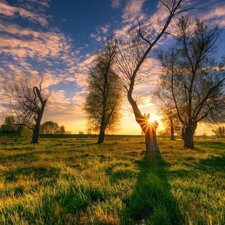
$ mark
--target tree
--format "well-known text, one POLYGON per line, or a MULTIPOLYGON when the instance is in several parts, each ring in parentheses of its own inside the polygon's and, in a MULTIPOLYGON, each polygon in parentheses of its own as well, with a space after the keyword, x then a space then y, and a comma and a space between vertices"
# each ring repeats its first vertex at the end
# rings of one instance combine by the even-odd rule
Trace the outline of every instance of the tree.
POLYGON ((166 133, 170 135, 170 139, 173 140, 175 140, 175 135, 182 136, 182 125, 179 120, 177 116, 174 112, 171 111, 171 108, 167 109, 166 107, 165 109, 163 104, 162 107, 161 105, 162 109, 160 112, 163 117, 163 122, 165 129, 166 133))
POLYGON ((221 126, 217 127, 218 128, 212 130, 215 134, 217 137, 223 137, 224 139, 225 135, 225 127, 224 126, 221 126))
POLYGON ((161 77, 161 83, 159 87, 164 94, 169 95, 169 99, 173 98, 173 104, 171 104, 171 108, 176 111, 178 117, 183 126, 184 131, 183 135, 184 143, 184 147, 190 148, 194 148, 194 142, 193 137, 198 123, 203 121, 207 122, 218 121, 223 121, 225 117, 224 111, 225 107, 225 94, 224 90, 225 78, 225 61, 218 63, 213 56, 215 51, 217 40, 219 36, 219 32, 217 28, 211 29, 204 23, 196 20, 194 24, 190 21, 188 17, 182 17, 178 23, 178 33, 176 39, 177 41, 172 49, 168 52, 162 52, 159 58, 161 62, 163 70, 161 77))
POLYGON ((65 126, 62 125, 59 129, 59 133, 61 134, 65 134, 66 133, 65 126))
POLYGON ((40 125, 48 99, 48 97, 45 97, 43 93, 42 86, 42 80, 37 87, 35 84, 31 88, 27 81, 18 84, 16 84, 12 87, 11 88, 11 104, 12 114, 14 115, 16 122, 16 124, 25 126, 33 130, 32 138, 31 143, 35 144, 38 143, 39 136, 40 130, 40 125))
POLYGON ((157 23, 155 21, 151 24, 141 24, 138 20, 138 27, 137 31, 131 33, 130 38, 127 42, 121 41, 117 56, 117 63, 116 67, 121 75, 120 82, 125 89, 127 93, 127 97, 130 104, 133 110, 135 118, 137 122, 140 126, 142 130, 145 135, 146 149, 147 152, 155 152, 159 151, 155 133, 155 129, 157 128, 154 123, 152 124, 149 123, 149 119, 150 115, 143 115, 140 110, 136 101, 133 96, 135 84, 143 75, 141 70, 145 61, 150 53, 156 45, 166 32, 169 25, 174 17, 178 14, 184 12, 181 9, 183 0, 161 0, 160 2, 162 6, 166 11, 166 16, 162 23, 158 23, 156 29, 153 23, 157 23))
POLYGON ((52 121, 48 121, 44 122, 41 126, 41 133, 46 134, 52 134, 61 133, 61 134, 65 133, 65 127, 63 126, 60 127, 58 124, 52 121))
POLYGON ((80 135, 84 135, 84 132, 81 130, 79 130, 78 134, 80 135))
POLYGON ((115 61, 115 58, 117 46, 116 42, 108 41, 105 46, 104 50, 98 54, 96 60, 95 65, 91 69, 89 73, 88 84, 88 89, 89 93, 86 99, 85 110, 88 115, 90 123, 94 130, 99 130, 99 134, 97 143, 100 144, 104 142, 104 139, 106 130, 111 129, 115 126, 118 121, 119 117, 120 99, 120 91, 118 83, 118 77, 115 73, 112 67, 115 61))
POLYGON ((18 128, 18 127, 14 125, 15 123, 15 118, 12 116, 7 116, 4 121, 4 123, 1 127, 2 133, 16 133, 18 128))

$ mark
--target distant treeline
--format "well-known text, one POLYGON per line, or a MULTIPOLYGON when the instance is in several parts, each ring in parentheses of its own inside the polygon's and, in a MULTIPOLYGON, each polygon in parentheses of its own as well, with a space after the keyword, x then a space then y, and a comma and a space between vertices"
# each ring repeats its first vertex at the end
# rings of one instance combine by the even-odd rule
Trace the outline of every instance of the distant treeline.
MULTIPOLYGON (((1 136, 18 137, 24 137, 31 136, 32 132, 32 130, 31 130, 25 126, 16 124, 15 119, 11 116, 9 116, 5 118, 4 122, 0 127, 0 134, 1 136)), ((65 130, 65 126, 59 126, 56 122, 50 121, 46 121, 48 122, 44 122, 41 126, 40 133, 44 135, 62 135, 69 134, 71 133, 65 130)))

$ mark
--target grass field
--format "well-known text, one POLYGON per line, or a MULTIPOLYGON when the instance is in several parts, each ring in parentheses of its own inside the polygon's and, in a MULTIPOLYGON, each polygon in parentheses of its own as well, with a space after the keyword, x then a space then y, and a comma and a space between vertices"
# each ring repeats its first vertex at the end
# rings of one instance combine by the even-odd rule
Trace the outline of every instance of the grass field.
POLYGON ((114 139, 110 138, 101 146, 95 145, 95 138, 67 138, 41 139, 39 145, 31 145, 27 143, 9 143, 10 139, 1 142, 0 147, 0 224, 30 225, 85 224, 113 225, 120 224, 128 225, 137 224, 166 225, 172 224, 225 225, 225 140, 212 138, 197 139, 195 150, 183 149, 181 140, 171 141, 166 138, 160 138, 159 143, 162 155, 145 155, 143 137, 114 137, 114 139))

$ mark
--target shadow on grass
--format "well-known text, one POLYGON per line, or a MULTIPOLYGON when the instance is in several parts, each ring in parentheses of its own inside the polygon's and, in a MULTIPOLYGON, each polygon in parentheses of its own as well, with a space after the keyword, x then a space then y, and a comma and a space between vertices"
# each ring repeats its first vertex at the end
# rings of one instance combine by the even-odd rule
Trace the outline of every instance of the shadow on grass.
POLYGON ((18 161, 28 162, 32 162, 37 160, 35 156, 33 155, 37 152, 30 152, 26 153, 18 154, 10 155, 6 155, 0 156, 0 163, 2 163, 13 162, 11 163, 18 161))
POLYGON ((218 149, 225 149, 225 144, 224 142, 216 141, 218 142, 214 141, 196 141, 196 144, 209 148, 218 149))
POLYGON ((48 182, 48 184, 53 183, 55 183, 59 175, 61 169, 49 167, 26 167, 24 168, 20 168, 13 171, 8 172, 5 174, 2 175, 5 177, 6 182, 15 182, 17 181, 19 176, 25 176, 23 177, 33 176, 34 179, 41 181, 44 179, 49 179, 48 182))
POLYGON ((213 156, 209 158, 200 160, 198 164, 197 163, 197 168, 204 171, 210 172, 221 171, 225 172, 225 155, 221 155, 223 156, 213 156))
POLYGON ((166 167, 166 163, 162 159, 160 154, 145 154, 144 158, 138 163, 140 170, 137 180, 134 193, 128 201, 125 210, 122 215, 122 224, 137 224, 166 225, 175 225, 183 224, 183 220, 176 200, 175 200, 170 192, 170 186, 167 179, 165 165, 166 167))

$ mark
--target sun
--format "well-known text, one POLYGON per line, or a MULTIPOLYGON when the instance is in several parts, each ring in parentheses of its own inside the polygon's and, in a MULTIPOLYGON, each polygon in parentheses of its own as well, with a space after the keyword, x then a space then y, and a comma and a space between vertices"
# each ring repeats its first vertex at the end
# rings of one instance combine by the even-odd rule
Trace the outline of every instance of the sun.
POLYGON ((150 117, 148 121, 148 123, 152 123, 156 121, 159 122, 160 119, 159 116, 155 115, 157 114, 152 113, 151 112, 150 117))

